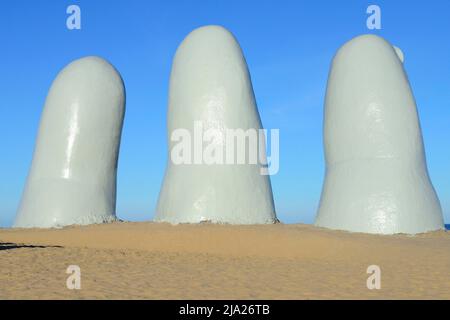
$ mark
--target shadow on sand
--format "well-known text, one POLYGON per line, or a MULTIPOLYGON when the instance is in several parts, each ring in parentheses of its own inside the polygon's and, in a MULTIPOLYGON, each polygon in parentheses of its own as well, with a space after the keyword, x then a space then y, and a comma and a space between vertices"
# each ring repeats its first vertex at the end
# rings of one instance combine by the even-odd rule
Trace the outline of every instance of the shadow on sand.
POLYGON ((5 250, 9 250, 25 248, 62 248, 62 246, 46 246, 34 245, 30 245, 11 243, 6 243, 0 242, 0 251, 5 250))

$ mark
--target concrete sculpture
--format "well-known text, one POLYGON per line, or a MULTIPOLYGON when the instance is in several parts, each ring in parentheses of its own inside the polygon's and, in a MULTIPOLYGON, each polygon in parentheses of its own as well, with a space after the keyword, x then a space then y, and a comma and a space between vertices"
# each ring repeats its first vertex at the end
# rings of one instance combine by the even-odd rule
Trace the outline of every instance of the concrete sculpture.
POLYGON ((98 57, 85 57, 71 63, 62 70, 54 81, 48 94, 42 115, 31 167, 24 190, 14 226, 19 227, 59 227, 67 225, 100 223, 115 220, 116 188, 116 175, 119 149, 125 106, 125 92, 122 78, 112 65, 98 57))
MULTIPOLYGON (((168 111, 169 158, 157 206, 155 220, 173 223, 195 223, 206 221, 215 223, 248 224, 274 223, 276 218, 269 176, 260 174, 261 163, 232 164, 215 162, 208 164, 195 159, 181 163, 174 163, 173 154, 177 144, 174 138, 180 130, 195 138, 198 127, 211 131, 220 137, 212 141, 208 146, 223 147, 228 129, 257 130, 262 128, 259 114, 257 109, 248 68, 239 44, 230 32, 219 26, 206 26, 195 30, 186 37, 179 47, 174 58, 171 72, 168 111)), ((195 154, 198 149, 190 146, 186 152, 195 154)), ((231 150, 226 148, 227 157, 231 150)))
POLYGON ((374 35, 363 35, 353 39, 340 48, 333 60, 327 86, 324 116, 324 142, 326 162, 326 173, 316 225, 327 228, 369 233, 388 234, 401 233, 414 234, 444 228, 443 217, 438 199, 428 175, 423 143, 415 102, 403 64, 403 55, 400 49, 393 46, 383 39, 374 35))

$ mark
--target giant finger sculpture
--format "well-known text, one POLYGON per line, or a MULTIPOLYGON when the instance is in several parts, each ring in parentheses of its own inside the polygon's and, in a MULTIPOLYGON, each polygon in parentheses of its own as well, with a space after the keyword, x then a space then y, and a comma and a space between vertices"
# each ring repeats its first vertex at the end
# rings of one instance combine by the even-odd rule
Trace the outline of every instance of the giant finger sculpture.
POLYGON ((403 55, 400 49, 394 47, 382 38, 372 35, 363 35, 353 39, 340 48, 333 60, 327 86, 324 116, 324 140, 326 163, 326 174, 316 222, 317 226, 349 231, 384 234, 405 233, 414 234, 443 228, 443 218, 439 201, 428 176, 423 143, 415 102, 403 64, 403 55))
POLYGON ((244 224, 274 223, 276 218, 270 181, 268 175, 261 175, 261 163, 220 163, 231 151, 229 147, 221 159, 215 157, 211 162, 204 158, 202 152, 212 148, 219 150, 224 146, 228 129, 237 129, 246 132, 254 132, 262 128, 246 63, 239 45, 231 33, 219 26, 207 26, 195 30, 187 36, 177 50, 171 70, 168 112, 169 159, 157 206, 155 220, 176 223, 195 223, 206 221, 217 223, 244 224), (195 145, 196 131, 210 132, 208 146, 204 149, 195 145), (177 162, 176 158, 182 133, 187 133, 187 146, 184 150, 185 161, 177 162))
POLYGON ((116 175, 119 149, 125 104, 125 94, 123 82, 119 74, 111 64, 98 57, 87 57, 72 62, 62 70, 54 81, 48 94, 42 115, 31 167, 24 190, 14 226, 19 227, 58 227, 74 224, 87 224, 107 222, 115 220, 116 191, 116 175))

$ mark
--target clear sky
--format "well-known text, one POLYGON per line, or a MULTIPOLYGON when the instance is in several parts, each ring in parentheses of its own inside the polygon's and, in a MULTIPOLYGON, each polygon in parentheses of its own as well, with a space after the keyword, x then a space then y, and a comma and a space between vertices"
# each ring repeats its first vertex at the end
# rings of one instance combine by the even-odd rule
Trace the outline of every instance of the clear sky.
POLYGON ((51 82, 60 70, 72 60, 89 55, 98 55, 107 59, 120 71, 125 83, 127 94, 127 106, 119 161, 117 213, 121 219, 139 221, 152 219, 167 159, 165 126, 168 82, 172 58, 178 45, 189 32, 198 27, 209 24, 218 24, 227 28, 238 38, 247 60, 263 124, 267 129, 280 128, 280 172, 271 178, 278 217, 284 222, 312 223, 319 200, 324 172, 322 137, 323 102, 330 61, 338 48, 353 37, 365 33, 377 33, 402 49, 405 55, 405 66, 417 101, 431 178, 440 198, 446 223, 450 223, 450 1, 365 1, 359 0, 329 1, 199 0, 180 1, 96 0, 82 1, 48 0, 30 1, 16 0, 0 3, 0 226, 8 226, 12 223, 30 164, 41 112, 51 82), (366 28, 366 8, 371 4, 380 5, 382 12, 382 30, 371 31, 366 28), (67 30, 66 25, 66 9, 71 3, 81 7, 81 30, 67 30))

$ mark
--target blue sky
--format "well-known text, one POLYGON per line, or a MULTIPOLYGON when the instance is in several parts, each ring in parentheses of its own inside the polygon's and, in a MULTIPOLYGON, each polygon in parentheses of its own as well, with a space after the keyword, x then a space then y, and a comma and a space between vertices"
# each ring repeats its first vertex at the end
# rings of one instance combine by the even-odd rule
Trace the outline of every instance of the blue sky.
POLYGON ((166 163, 166 110, 168 81, 172 58, 178 45, 189 32, 198 27, 209 24, 223 25, 237 36, 247 60, 264 127, 280 129, 280 171, 272 180, 275 202, 279 218, 284 222, 312 223, 319 200, 324 172, 322 137, 322 118, 325 89, 330 62, 336 50, 352 37, 366 33, 377 33, 402 49, 405 55, 405 66, 417 101, 426 148, 429 172, 442 204, 446 223, 450 220, 450 1, 356 1, 300 1, 227 0, 221 1, 157 1, 119 0, 71 1, 57 0, 19 1, 2 2, 0 10, 0 98, 0 226, 8 226, 12 223, 31 161, 40 116, 47 92, 56 74, 70 61, 88 55, 99 55, 110 61, 121 72, 127 91, 127 106, 119 161, 117 213, 120 218, 128 220, 150 220, 153 215, 166 163), (382 30, 371 31, 366 28, 366 8, 371 4, 380 5, 382 12, 382 30), (66 8, 73 3, 81 6, 82 30, 66 29, 66 8))

